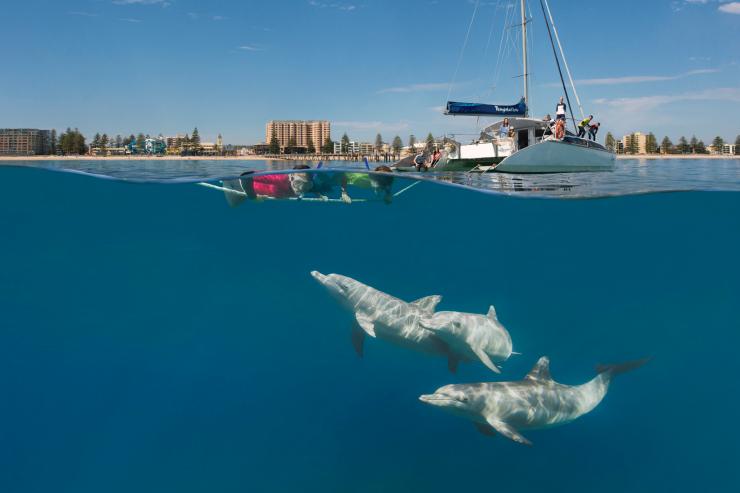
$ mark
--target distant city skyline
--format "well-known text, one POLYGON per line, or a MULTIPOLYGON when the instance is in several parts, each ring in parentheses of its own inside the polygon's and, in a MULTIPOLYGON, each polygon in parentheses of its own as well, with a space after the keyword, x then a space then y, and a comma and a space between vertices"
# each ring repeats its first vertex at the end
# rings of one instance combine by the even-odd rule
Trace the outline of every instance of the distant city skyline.
MULTIPOLYGON (((205 141, 215 141, 219 132, 232 145, 263 142, 267 120, 329 120, 334 141, 345 132, 358 141, 373 141, 377 132, 390 142, 398 134, 406 143, 409 135, 475 134, 484 122, 442 116, 443 105, 449 99, 511 104, 522 96, 516 33, 502 43, 502 29, 519 2, 467 0, 351 1, 288 0, 277 4, 267 2, 171 0, 32 0, 5 5, 0 40, 8 48, 4 53, 5 77, 0 78, 0 128, 80 129, 90 140, 95 133, 173 135, 198 127, 205 141), (459 57, 474 10, 476 15, 463 56, 459 57)), ((740 129, 737 116, 740 112, 740 2, 709 0, 668 0, 577 3, 563 0, 549 0, 586 111, 603 123, 602 134, 623 135, 637 129, 673 139, 695 135, 708 143, 717 135, 733 141, 740 129)), ((532 25, 532 117, 552 113, 561 90, 538 3, 530 2, 532 25)))

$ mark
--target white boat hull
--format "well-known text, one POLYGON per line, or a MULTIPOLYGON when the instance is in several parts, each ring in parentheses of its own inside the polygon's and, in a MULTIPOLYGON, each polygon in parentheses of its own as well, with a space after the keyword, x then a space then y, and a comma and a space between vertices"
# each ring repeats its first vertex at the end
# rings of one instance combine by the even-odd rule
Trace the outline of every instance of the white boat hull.
POLYGON ((587 142, 579 139, 577 144, 554 140, 547 140, 520 150, 502 161, 499 165, 494 168, 496 172, 515 173, 561 173, 576 172, 609 171, 614 169, 616 158, 615 154, 601 148, 588 146, 587 142))

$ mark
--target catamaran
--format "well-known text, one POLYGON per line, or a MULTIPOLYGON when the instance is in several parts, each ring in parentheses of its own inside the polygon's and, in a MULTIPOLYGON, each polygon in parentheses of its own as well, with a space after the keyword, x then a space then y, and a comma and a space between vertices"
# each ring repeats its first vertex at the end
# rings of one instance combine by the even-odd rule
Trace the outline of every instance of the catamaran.
MULTIPOLYGON (((510 130, 501 132, 504 119, 484 129, 479 139, 470 144, 463 145, 457 142, 447 146, 440 159, 433 167, 433 171, 460 171, 520 173, 548 173, 601 171, 612 170, 615 164, 615 154, 599 143, 579 137, 567 130, 560 136, 556 136, 550 121, 529 118, 529 76, 527 30, 526 0, 521 0, 521 7, 524 97, 517 105, 501 105, 455 102, 447 102, 445 114, 453 116, 505 117, 510 130)), ((556 41, 574 93, 583 117, 583 111, 547 0, 539 0, 542 10, 563 88, 569 106, 574 129, 576 124, 556 47, 556 41)))

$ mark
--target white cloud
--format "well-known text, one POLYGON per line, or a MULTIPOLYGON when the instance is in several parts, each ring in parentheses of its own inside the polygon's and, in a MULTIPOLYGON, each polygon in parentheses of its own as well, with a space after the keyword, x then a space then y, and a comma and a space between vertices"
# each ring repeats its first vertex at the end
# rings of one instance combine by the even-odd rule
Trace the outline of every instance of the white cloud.
POLYGON ((724 4, 720 5, 718 10, 721 12, 732 14, 740 15, 740 2, 731 2, 724 4))
POLYGON ((356 10, 357 6, 352 4, 338 3, 332 3, 322 2, 315 0, 309 0, 308 4, 314 7, 321 8, 330 8, 350 12, 356 10))
POLYGON ((431 91, 448 90, 451 84, 448 83, 423 83, 419 84, 414 84, 403 86, 387 88, 378 91, 378 94, 395 93, 407 93, 431 91))
POLYGON ((163 7, 167 7, 171 5, 171 1, 167 0, 113 0, 112 3, 118 5, 159 5, 163 7))
POLYGON ((253 52, 264 51, 264 49, 260 47, 252 45, 243 45, 238 47, 239 50, 253 52))
MULTIPOLYGON (((576 84, 582 86, 598 86, 611 85, 634 84, 652 82, 658 82, 678 80, 688 77, 705 74, 711 74, 720 72, 720 69, 696 69, 681 74, 662 76, 627 76, 608 78, 598 78, 577 80, 576 84)), ((547 87, 559 87, 558 83, 549 83, 547 87)))
POLYGON ((603 98, 594 100, 594 103, 621 109, 626 112, 635 112, 651 110, 661 106, 677 102, 694 101, 713 101, 740 102, 740 88, 736 87, 728 88, 708 89, 700 91, 690 92, 674 95, 664 95, 609 99, 603 98))
POLYGON ((134 23, 141 23, 142 21, 141 19, 131 18, 121 18, 120 20, 125 22, 134 23))
POLYGON ((725 127, 732 128, 734 123, 732 117, 740 108, 740 87, 725 87, 714 89, 706 89, 666 95, 654 95, 635 97, 594 99, 589 109, 604 126, 605 131, 609 130, 616 135, 624 135, 636 131, 657 131, 663 134, 697 133, 706 138, 725 127), (693 113, 685 106, 703 102, 719 111, 713 112, 707 110, 693 113))
POLYGON ((692 5, 704 5, 722 3, 718 8, 720 12, 740 15, 740 2, 735 1, 731 2, 727 2, 726 0, 674 0, 671 5, 672 9, 677 12, 682 10, 686 7, 692 5))

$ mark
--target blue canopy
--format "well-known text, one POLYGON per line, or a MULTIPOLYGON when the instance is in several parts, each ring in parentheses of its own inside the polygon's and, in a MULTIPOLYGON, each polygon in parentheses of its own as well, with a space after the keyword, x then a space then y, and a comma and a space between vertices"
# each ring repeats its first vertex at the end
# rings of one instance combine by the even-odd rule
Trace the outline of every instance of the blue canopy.
POLYGON ((526 116, 527 108, 523 97, 517 105, 495 105, 474 103, 452 102, 448 102, 445 113, 447 115, 489 116, 526 116))

